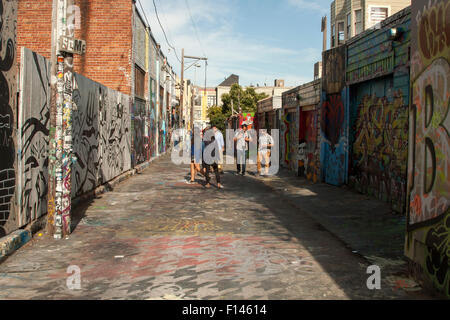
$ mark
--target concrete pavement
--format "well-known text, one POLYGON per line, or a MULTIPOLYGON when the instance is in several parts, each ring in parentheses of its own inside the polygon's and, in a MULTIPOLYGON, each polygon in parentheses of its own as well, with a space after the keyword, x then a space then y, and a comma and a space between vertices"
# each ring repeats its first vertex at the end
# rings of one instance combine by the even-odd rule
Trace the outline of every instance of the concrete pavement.
POLYGON ((311 217, 311 208, 303 208, 293 201, 291 196, 276 191, 276 178, 270 183, 251 176, 242 177, 233 174, 233 167, 226 167, 226 173, 222 176, 225 189, 221 190, 213 187, 206 189, 200 184, 188 185, 184 181, 188 173, 188 166, 174 166, 167 155, 152 163, 147 169, 116 186, 112 191, 82 204, 74 210, 73 223, 74 230, 69 239, 55 241, 47 235, 31 241, 0 265, 0 298, 5 299, 411 299, 428 297, 404 276, 399 269, 382 270, 381 290, 369 290, 366 285, 368 261, 353 250, 335 234, 331 233, 311 217), (72 291, 67 287, 68 266, 76 266, 80 268, 81 289, 72 291))

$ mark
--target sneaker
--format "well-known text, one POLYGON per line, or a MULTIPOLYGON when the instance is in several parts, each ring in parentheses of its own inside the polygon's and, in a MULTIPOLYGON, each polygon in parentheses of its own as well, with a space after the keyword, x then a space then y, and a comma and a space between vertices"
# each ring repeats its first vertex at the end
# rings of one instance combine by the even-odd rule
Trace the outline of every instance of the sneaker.
POLYGON ((216 186, 220 189, 224 189, 224 186, 220 184, 219 184, 216 186))
POLYGON ((185 182, 188 184, 193 184, 196 182, 194 181, 186 180, 185 182))

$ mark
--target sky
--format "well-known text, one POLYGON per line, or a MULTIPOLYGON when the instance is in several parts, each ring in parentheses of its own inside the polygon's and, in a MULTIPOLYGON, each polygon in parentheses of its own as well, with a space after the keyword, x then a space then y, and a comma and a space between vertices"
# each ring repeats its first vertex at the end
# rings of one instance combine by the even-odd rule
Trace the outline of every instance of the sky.
MULTIPOLYGON (((314 63, 320 61, 322 49, 321 17, 327 14, 329 22, 331 0, 180 0, 154 0, 159 17, 169 42, 176 50, 181 60, 181 47, 187 56, 206 56, 208 60, 206 77, 208 87, 215 87, 231 74, 237 74, 241 85, 273 85, 275 79, 285 79, 285 86, 297 86, 313 80, 314 76, 314 63)), ((174 54, 174 50, 169 48, 157 19, 154 5, 152 0, 137 0, 137 7, 142 11, 139 1, 142 5, 152 32, 177 75, 181 76, 181 65, 174 54)), ((189 78, 197 85, 203 86, 205 81, 205 68, 202 61, 199 68, 192 67, 185 72, 185 78, 189 78)))

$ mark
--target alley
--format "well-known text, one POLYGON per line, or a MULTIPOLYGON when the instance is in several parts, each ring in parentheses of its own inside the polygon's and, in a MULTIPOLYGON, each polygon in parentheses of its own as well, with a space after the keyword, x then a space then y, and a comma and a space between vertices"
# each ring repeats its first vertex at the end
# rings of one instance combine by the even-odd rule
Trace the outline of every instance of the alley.
POLYGON ((386 275, 382 273, 381 290, 370 290, 366 287, 368 262, 354 253, 341 241, 267 185, 252 176, 235 176, 232 167, 227 167, 223 178, 224 190, 213 187, 206 189, 200 184, 190 185, 185 183, 188 166, 174 166, 167 155, 155 161, 141 173, 119 184, 114 190, 76 208, 73 213, 73 232, 68 239, 57 241, 47 235, 38 236, 0 264, 0 298, 7 299, 269 299, 417 299, 419 292, 409 292, 394 286, 386 280, 386 275), (68 266, 78 266, 81 272, 81 289, 69 290, 67 286, 68 266))

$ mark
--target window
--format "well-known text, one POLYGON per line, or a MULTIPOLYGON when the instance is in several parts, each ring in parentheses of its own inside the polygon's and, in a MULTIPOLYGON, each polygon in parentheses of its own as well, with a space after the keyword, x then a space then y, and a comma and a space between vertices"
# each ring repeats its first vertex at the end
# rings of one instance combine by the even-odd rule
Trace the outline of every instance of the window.
POLYGON ((357 35, 363 31, 362 18, 362 11, 360 8, 359 10, 355 10, 355 35, 357 35))
POLYGON ((216 104, 216 97, 211 95, 210 94, 207 98, 207 104, 208 108, 216 104))
POLYGON ((344 28, 344 22, 339 22, 338 25, 338 44, 342 44, 343 43, 345 39, 344 28))
POLYGON ((351 38, 351 14, 349 14, 351 13, 347 14, 347 39, 351 38))
POLYGON ((331 36, 331 46, 332 48, 335 47, 335 25, 332 25, 331 36))
POLYGON ((382 21, 388 17, 388 8, 386 7, 370 7, 369 12, 369 17, 370 25, 373 26, 378 23, 382 21))
POLYGON ((141 98, 145 98, 145 72, 140 68, 136 65, 135 68, 135 96, 137 96, 141 98))

